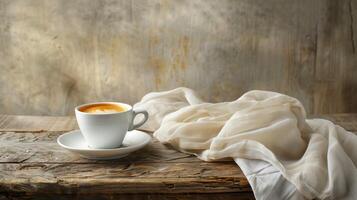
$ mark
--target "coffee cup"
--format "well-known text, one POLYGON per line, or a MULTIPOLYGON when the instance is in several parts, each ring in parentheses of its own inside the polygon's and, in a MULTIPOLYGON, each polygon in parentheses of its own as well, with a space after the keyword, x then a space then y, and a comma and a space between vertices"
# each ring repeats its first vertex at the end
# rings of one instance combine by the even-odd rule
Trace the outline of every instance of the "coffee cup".
POLYGON ((98 102, 94 103, 80 105, 75 108, 75 113, 78 125, 85 140, 90 148, 99 149, 105 149, 116 148, 120 147, 127 132, 138 128, 145 123, 148 119, 148 112, 144 110, 134 110, 133 107, 127 104, 118 102, 98 102), (144 116, 141 121, 134 125, 134 118, 139 114, 145 115, 144 116))

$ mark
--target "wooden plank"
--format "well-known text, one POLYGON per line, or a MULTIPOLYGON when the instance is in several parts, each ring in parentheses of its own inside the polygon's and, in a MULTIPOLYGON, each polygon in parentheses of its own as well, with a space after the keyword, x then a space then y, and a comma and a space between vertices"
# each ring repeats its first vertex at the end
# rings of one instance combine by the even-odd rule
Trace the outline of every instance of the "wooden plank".
MULTIPOLYGON (((95 197, 99 194, 132 193, 170 193, 193 192, 197 193, 214 192, 232 192, 251 191, 249 184, 239 168, 234 162, 210 163, 202 162, 193 156, 181 153, 161 144, 155 139, 144 149, 134 153, 124 159, 109 161, 96 161, 83 159, 76 155, 68 152, 56 144, 56 138, 73 123, 62 123, 62 121, 68 122, 73 121, 73 117, 43 117, 42 123, 35 123, 42 118, 35 116, 18 117, 14 116, 2 116, 1 120, 3 129, 17 130, 13 132, 0 132, 0 142, 2 146, 0 150, 0 193, 8 193, 7 197, 14 196, 30 196, 41 194, 48 194, 48 190, 53 194, 65 195, 74 194, 80 195, 88 193, 95 197), (27 133, 26 127, 33 131, 27 133)), ((142 195, 139 199, 146 196, 142 195)))
MULTIPOLYGON (((81 196, 86 195, 97 197, 101 195, 109 194, 113 197, 117 194, 129 195, 140 194, 137 198, 146 198, 146 193, 158 193, 151 197, 158 197, 162 194, 171 194, 177 198, 184 198, 181 193, 197 193, 197 199, 199 194, 214 193, 212 197, 220 195, 216 193, 246 192, 251 190, 247 181, 239 167, 233 161, 217 162, 203 162, 194 157, 181 153, 161 144, 155 139, 146 148, 120 160, 106 161, 94 161, 83 159, 64 150, 56 144, 56 138, 75 121, 72 117, 44 117, 46 123, 33 123, 40 117, 13 117, 1 116, 1 127, 15 129, 15 132, 0 132, 0 142, 2 146, 0 150, 0 194, 4 194, 8 197, 22 196, 25 198, 40 194, 44 197, 50 194, 57 194, 65 199, 73 195, 81 196), (28 124, 31 130, 42 130, 31 132, 25 131, 28 124)), ((357 114, 337 114, 335 115, 323 115, 322 117, 333 121, 352 131, 356 130, 357 114)), ((229 195, 224 194, 228 199, 229 195)))
MULTIPOLYGON (((192 199, 196 200, 200 199, 209 200, 255 200, 253 193, 249 192, 240 192, 238 193, 212 193, 208 194, 196 193, 190 193, 168 194, 151 194, 153 193, 145 194, 85 194, 85 200, 112 200, 114 199, 119 200, 151 200, 155 199, 166 200, 175 200, 192 199)), ((33 194, 29 193, 21 193, 19 194, 7 194, 2 197, 0 193, 0 200, 11 200, 16 199, 23 200, 34 199, 33 194)), ((82 200, 83 196, 80 194, 73 195, 63 194, 56 194, 55 199, 58 200, 82 200)), ((50 194, 35 194, 36 200, 43 200, 54 199, 54 196, 50 194)))
MULTIPOLYGON (((9 162, 13 163, 32 162, 61 163, 87 163, 104 162, 102 161, 95 161, 82 158, 76 154, 73 154, 61 147, 56 143, 56 139, 62 132, 43 132, 39 133, 13 132, 0 132, 0 143, 2 148, 0 148, 0 163, 4 163, 9 162)), ((181 153, 160 143, 154 138, 151 143, 143 149, 133 153, 128 156, 115 162, 191 162, 202 162, 194 156, 181 153)))
POLYGON ((56 131, 68 131, 78 129, 78 127, 74 116, 53 117, 49 116, 32 116, 10 115, 0 115, 0 131, 5 131, 28 132, 33 132, 56 131))
POLYGON ((122 163, 90 164, 35 164, 31 163, 27 164, 0 164, 0 192, 6 192, 10 191, 15 193, 22 192, 50 193, 55 194, 59 193, 70 194, 75 188, 75 193, 83 194, 90 193, 94 194, 107 193, 178 193, 182 192, 189 193, 205 193, 230 192, 251 191, 248 182, 238 167, 233 162, 229 163, 209 163, 204 162, 200 163, 136 163, 126 164, 122 163))
POLYGON ((214 179, 228 179, 241 180, 244 182, 242 186, 246 186, 245 177, 237 165, 233 162, 225 162, 221 163, 215 162, 185 163, 159 163, 155 162, 151 163, 129 162, 125 163, 115 162, 107 162, 105 163, 85 163, 81 164, 63 163, 54 164, 42 163, 4 163, 0 165, 1 171, 1 183, 7 182, 14 183, 22 183, 27 180, 30 180, 34 182, 52 182, 58 179, 81 183, 100 182, 106 183, 127 181, 133 183, 141 179, 139 182, 147 182, 151 179, 172 179, 177 178, 181 179, 188 178, 194 178, 199 179, 203 178, 214 179))

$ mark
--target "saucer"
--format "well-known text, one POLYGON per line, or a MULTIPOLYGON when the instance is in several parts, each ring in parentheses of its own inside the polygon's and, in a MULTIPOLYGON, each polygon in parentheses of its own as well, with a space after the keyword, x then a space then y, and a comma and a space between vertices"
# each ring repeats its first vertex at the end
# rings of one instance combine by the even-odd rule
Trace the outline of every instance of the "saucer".
POLYGON ((121 147, 110 149, 97 149, 89 148, 84 139, 82 135, 80 130, 73 130, 75 131, 68 132, 62 135, 57 138, 57 143, 64 148, 71 152, 79 154, 80 156, 88 159, 103 160, 112 159, 116 159, 124 157, 133 152, 142 148, 148 144, 151 140, 151 136, 144 132, 136 130, 128 131, 124 139, 121 147))

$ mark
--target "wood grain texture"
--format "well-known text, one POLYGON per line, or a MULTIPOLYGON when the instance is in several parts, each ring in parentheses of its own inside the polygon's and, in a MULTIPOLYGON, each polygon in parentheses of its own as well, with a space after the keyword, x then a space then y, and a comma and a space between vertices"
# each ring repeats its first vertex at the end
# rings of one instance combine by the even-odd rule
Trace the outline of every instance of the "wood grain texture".
MULTIPOLYGON (((79 199, 84 197, 91 199, 191 199, 255 199, 247 180, 238 166, 230 160, 215 162, 203 162, 195 157, 181 153, 161 144, 155 139, 146 147, 123 159, 108 161, 96 161, 84 159, 61 148, 55 142, 58 136, 69 129, 75 128, 74 117, 7 116, 3 114, 0 118, 0 199, 46 199, 51 198, 55 195, 59 199, 79 199), (27 125, 30 131, 26 131, 27 125)), ((350 131, 357 132, 357 114, 336 114, 334 115, 322 115, 314 116, 329 119, 350 131)))
POLYGON ((0 103, 0 113, 9 114, 65 115, 72 114, 75 106, 82 103, 105 100, 121 101, 131 103, 137 102, 145 94, 152 91, 160 91, 182 86, 193 88, 207 101, 230 101, 236 99, 243 93, 252 89, 261 89, 277 91, 296 97, 304 104, 309 113, 314 114, 344 112, 357 112, 357 14, 357 0, 274 0, 270 1, 258 0, 194 0, 173 1, 161 0, 92 0, 56 1, 34 0, 25 1, 17 0, 0 1, 0 103))
POLYGON ((165 199, 184 199, 189 198, 200 199, 204 198, 209 199, 225 199, 255 199, 247 180, 240 169, 235 163, 230 160, 215 162, 203 162, 193 156, 181 153, 161 144, 155 139, 146 147, 122 159, 109 161, 97 161, 84 159, 65 150, 56 144, 56 138, 62 133, 75 128, 74 117, 9 116, 2 115, 0 119, 0 195, 3 199, 12 198, 27 199, 35 197, 41 199, 51 198, 55 195, 62 199, 68 199, 85 196, 89 199, 105 199, 114 198, 123 199, 127 198, 142 199, 158 198, 165 199), (28 125, 30 131, 25 131, 28 125))
MULTIPOLYGON (((0 132, 0 143, 2 148, 0 148, 0 163, 8 163, 6 162, 16 163, 33 162, 50 163, 108 163, 105 161, 97 161, 84 159, 75 154, 70 153, 58 145, 57 146, 56 140, 59 135, 64 132, 43 132, 39 133, 27 132, 0 132)), ((153 138, 151 143, 143 149, 137 152, 115 162, 127 163, 131 161, 150 162, 187 162, 194 163, 201 162, 200 160, 193 156, 181 153, 165 146, 153 138)))
MULTIPOLYGON (((163 200, 185 200, 183 199, 197 200, 201 199, 208 200, 255 200, 254 195, 250 192, 240 192, 238 193, 221 193, 199 194, 191 193, 169 194, 104 194, 106 195, 100 194, 86 194, 85 197, 86 200, 114 200, 112 199, 121 200, 154 200, 158 199, 163 200)), ((21 194, 7 194, 2 196, 0 195, 0 200, 6 200, 21 199, 25 200, 34 199, 30 192, 25 194, 23 193, 21 194)), ((84 198, 79 194, 75 195, 57 194, 55 200, 81 200, 84 198)), ((43 200, 54 199, 53 195, 45 194, 36 194, 36 200, 43 200)))
POLYGON ((41 132, 48 131, 46 132, 55 131, 68 131, 78 129, 78 126, 75 117, 71 116, 72 117, 62 117, 40 116, 31 116, 9 115, 4 115, 0 114, 0 131, 32 132, 41 132))
POLYGON ((0 192, 5 192, 10 191, 14 193, 28 192, 33 193, 45 193, 58 194, 63 193, 67 194, 73 192, 82 194, 89 194, 134 193, 206 193, 252 191, 251 190, 247 181, 242 173, 234 169, 238 168, 234 163, 229 163, 222 164, 216 163, 213 165, 209 163, 203 163, 203 166, 185 163, 179 164, 172 164, 158 163, 151 165, 147 163, 143 164, 133 164, 127 167, 127 165, 115 164, 47 164, 28 163, 30 164, 1 164, 0 192), (233 170, 222 176, 218 174, 218 170, 228 171, 233 168, 233 170))

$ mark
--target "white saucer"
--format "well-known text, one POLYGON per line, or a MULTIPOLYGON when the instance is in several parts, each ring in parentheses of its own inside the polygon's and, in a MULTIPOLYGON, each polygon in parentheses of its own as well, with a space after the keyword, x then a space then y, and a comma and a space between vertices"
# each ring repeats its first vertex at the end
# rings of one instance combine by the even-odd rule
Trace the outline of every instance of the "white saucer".
POLYGON ((62 135, 57 138, 57 143, 64 148, 74 153, 77 153, 81 156, 88 159, 104 160, 121 158, 126 156, 130 153, 142 148, 148 144, 151 140, 151 136, 144 132, 136 130, 131 131, 127 132, 121 147, 112 149, 95 149, 89 148, 84 139, 79 129, 73 131, 69 132, 62 135))

